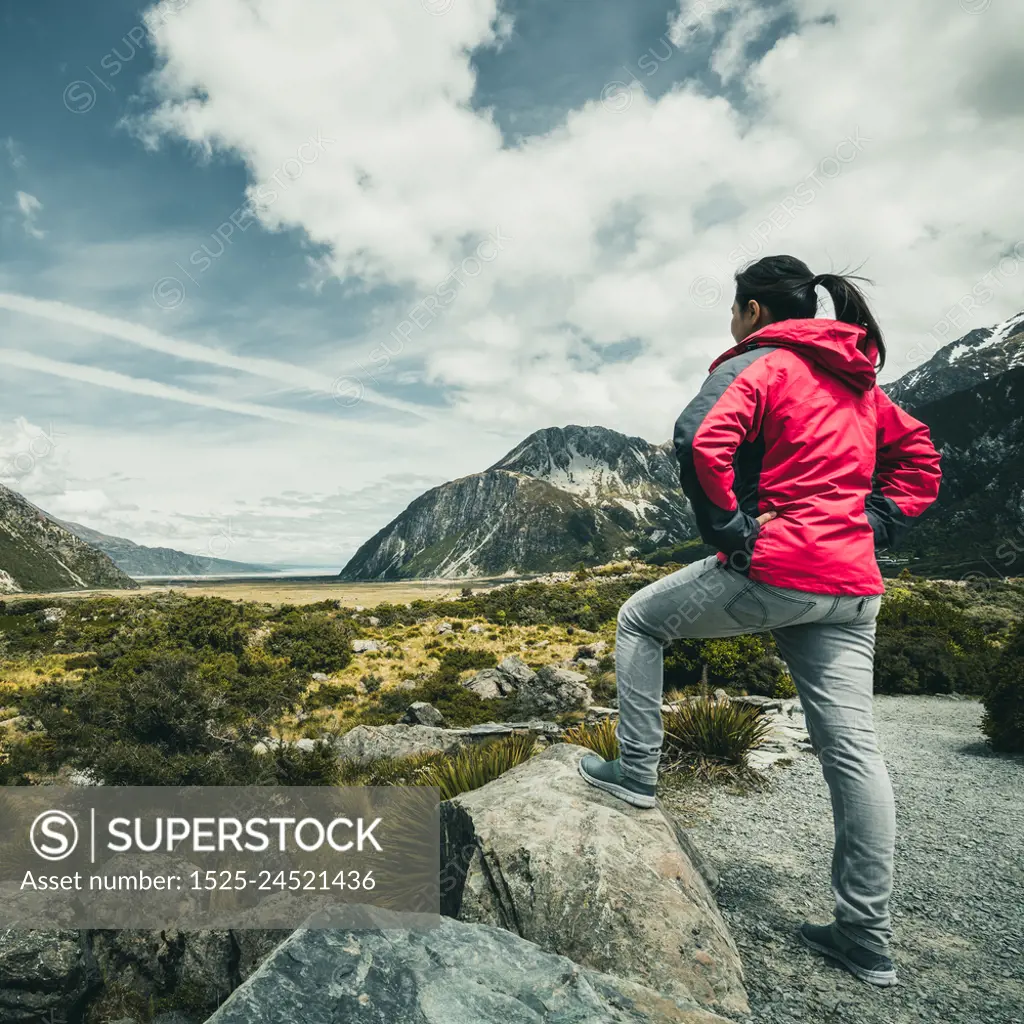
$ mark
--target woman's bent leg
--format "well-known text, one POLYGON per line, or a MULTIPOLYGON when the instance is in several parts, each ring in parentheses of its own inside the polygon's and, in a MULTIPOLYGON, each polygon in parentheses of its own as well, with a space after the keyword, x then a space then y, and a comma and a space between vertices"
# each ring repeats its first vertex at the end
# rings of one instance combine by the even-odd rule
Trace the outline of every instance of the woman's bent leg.
POLYGON ((731 618, 723 609, 730 596, 747 586, 745 578, 724 569, 715 556, 683 568, 638 591, 623 605, 618 614, 615 659, 620 716, 617 728, 623 775, 646 784, 656 784, 664 732, 661 713, 663 684, 663 648, 669 640, 685 636, 729 636, 751 631, 731 618))

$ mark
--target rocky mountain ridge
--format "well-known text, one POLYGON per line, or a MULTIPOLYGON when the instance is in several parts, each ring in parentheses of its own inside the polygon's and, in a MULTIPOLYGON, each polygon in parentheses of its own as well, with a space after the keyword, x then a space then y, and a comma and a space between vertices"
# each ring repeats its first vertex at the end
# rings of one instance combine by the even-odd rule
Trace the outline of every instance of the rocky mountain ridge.
POLYGON ((1024 365, 1024 311, 990 328, 978 328, 940 348, 925 362, 904 374, 894 382, 882 386, 888 395, 909 411, 922 408, 949 396, 974 387, 1024 365))
POLYGON ((504 575, 570 568, 582 561, 591 564, 632 553, 638 546, 680 542, 696 535, 687 501, 679 489, 671 444, 658 445, 599 426, 571 426, 540 429, 483 472, 464 477, 429 490, 360 547, 340 575, 354 580, 424 577, 456 578, 489 575, 504 575))
POLYGON ((108 556, 67 529, 17 492, 0 485, 0 593, 85 589, 90 587, 135 588, 138 584, 118 568, 108 556))

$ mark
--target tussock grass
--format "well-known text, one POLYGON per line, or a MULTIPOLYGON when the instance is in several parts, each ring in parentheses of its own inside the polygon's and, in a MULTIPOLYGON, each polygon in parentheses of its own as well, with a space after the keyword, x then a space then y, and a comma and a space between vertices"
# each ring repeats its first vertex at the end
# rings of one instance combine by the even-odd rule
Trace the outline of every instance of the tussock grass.
POLYGON ((567 730, 562 737, 565 742, 581 746, 593 751, 606 760, 613 760, 619 757, 619 746, 615 732, 618 719, 610 717, 594 723, 577 725, 567 730))
POLYGON ((514 735, 477 747, 471 747, 445 758, 426 768, 418 779, 420 785, 438 786, 442 800, 451 799, 460 794, 480 788, 533 756, 537 744, 533 735, 514 735))
POLYGON ((688 701, 664 715, 666 760, 669 770, 692 770, 703 777, 714 780, 729 776, 754 775, 748 764, 748 754, 767 738, 771 725, 758 708, 714 699, 705 695, 688 701))

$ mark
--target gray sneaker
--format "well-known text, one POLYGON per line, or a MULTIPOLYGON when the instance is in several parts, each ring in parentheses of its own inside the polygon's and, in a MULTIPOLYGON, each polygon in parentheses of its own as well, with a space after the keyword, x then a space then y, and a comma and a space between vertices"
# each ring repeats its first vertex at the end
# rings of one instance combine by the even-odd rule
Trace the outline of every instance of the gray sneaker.
POLYGON ((892 960, 886 955, 874 952, 848 939, 837 930, 834 925, 816 925, 805 923, 799 928, 798 937, 807 947, 842 964, 845 968, 861 980, 880 987, 889 987, 897 984, 897 974, 892 960))
POLYGON ((579 773, 586 782, 640 808, 653 808, 656 804, 656 785, 639 782, 625 775, 622 770, 620 760, 606 761, 596 754, 588 754, 582 758, 579 764, 579 773))

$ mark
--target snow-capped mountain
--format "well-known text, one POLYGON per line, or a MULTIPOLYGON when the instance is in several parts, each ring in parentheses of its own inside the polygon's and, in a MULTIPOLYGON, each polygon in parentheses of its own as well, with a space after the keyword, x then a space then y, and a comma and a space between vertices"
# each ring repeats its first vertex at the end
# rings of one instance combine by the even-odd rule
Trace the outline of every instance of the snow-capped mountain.
POLYGON ((889 395, 927 424, 942 456, 943 482, 938 501, 907 537, 902 552, 911 557, 916 572, 956 578, 969 574, 1024 576, 1024 312, 992 328, 975 330, 941 349, 932 359, 885 388, 889 395))
POLYGON ((939 349, 927 362, 911 370, 892 383, 884 386, 884 390, 905 408, 913 410, 974 386, 1024 364, 1024 311, 993 327, 976 329, 939 349))
POLYGON ((345 579, 446 578, 512 574, 570 568, 581 562, 593 564, 632 553, 637 547, 676 543, 697 536, 690 509, 679 487, 675 457, 670 442, 660 446, 603 427, 571 426, 539 430, 485 471, 444 484, 425 493, 360 548, 340 574, 345 579))

